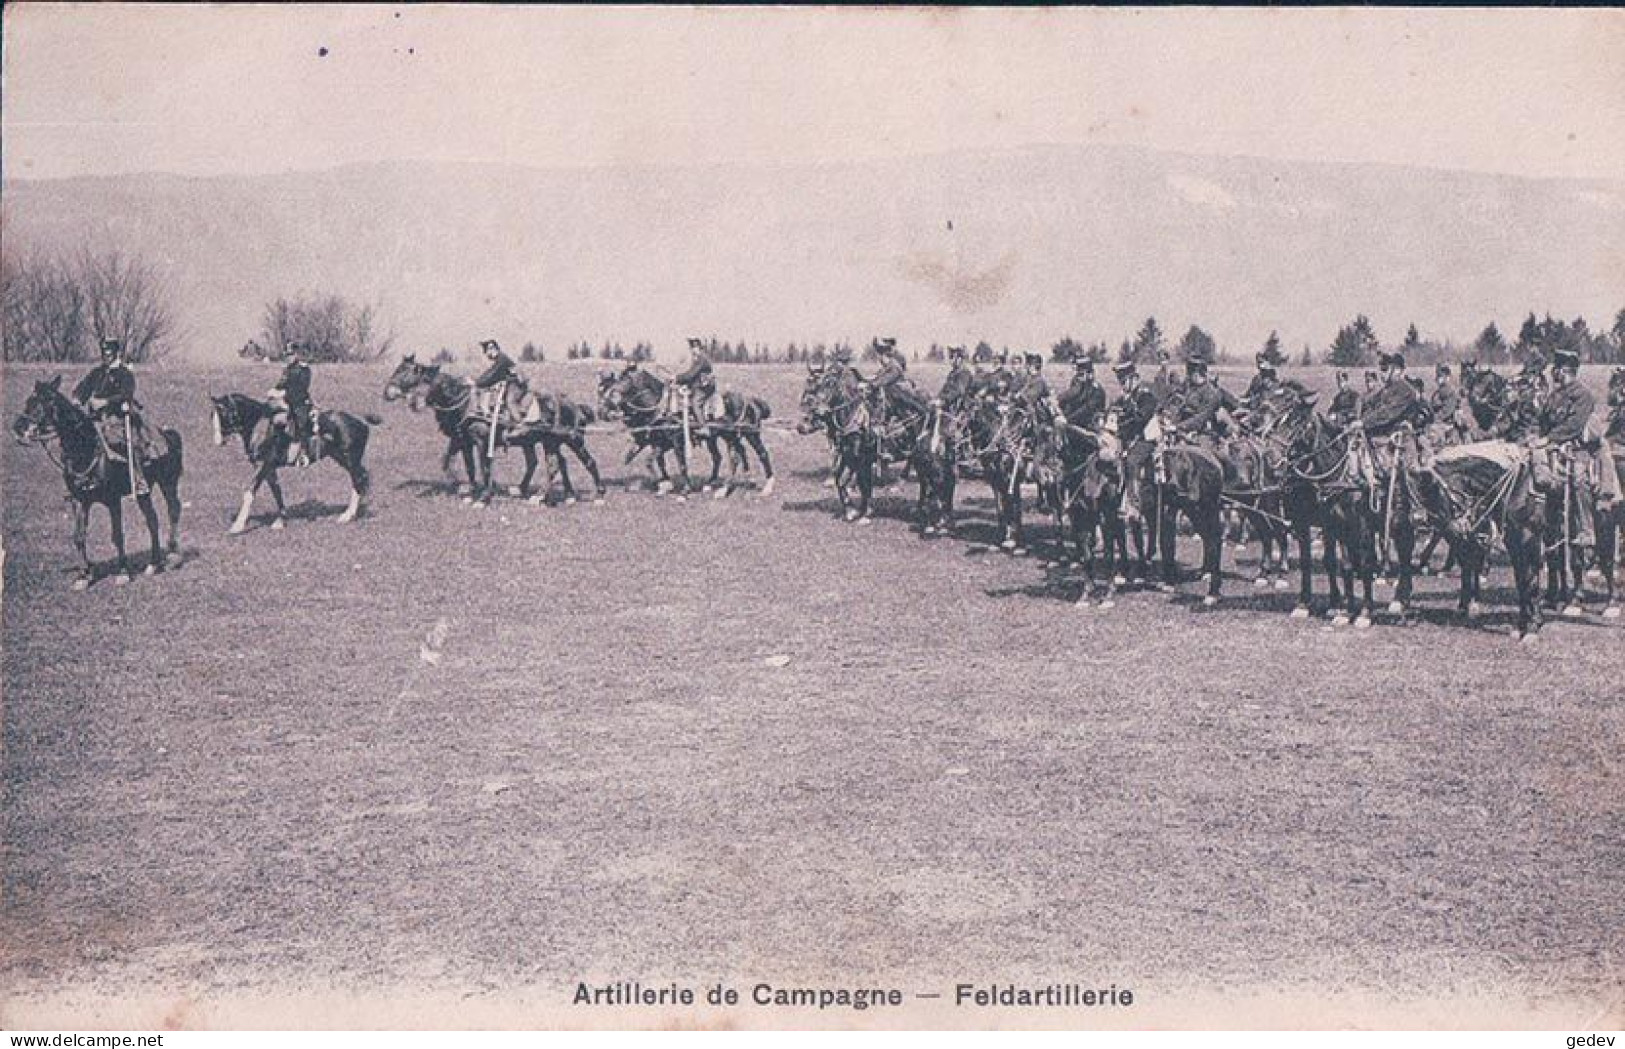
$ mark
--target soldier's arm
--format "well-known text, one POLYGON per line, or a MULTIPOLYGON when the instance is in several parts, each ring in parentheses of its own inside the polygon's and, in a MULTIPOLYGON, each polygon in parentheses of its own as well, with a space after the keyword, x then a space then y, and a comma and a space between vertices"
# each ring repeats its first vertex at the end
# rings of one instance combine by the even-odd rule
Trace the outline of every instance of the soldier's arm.
POLYGON ((1566 405, 1566 409, 1556 420, 1554 425, 1547 436, 1553 443, 1565 443, 1578 440, 1583 437, 1586 425, 1594 410, 1595 400, 1588 390, 1577 388, 1576 392, 1566 405))

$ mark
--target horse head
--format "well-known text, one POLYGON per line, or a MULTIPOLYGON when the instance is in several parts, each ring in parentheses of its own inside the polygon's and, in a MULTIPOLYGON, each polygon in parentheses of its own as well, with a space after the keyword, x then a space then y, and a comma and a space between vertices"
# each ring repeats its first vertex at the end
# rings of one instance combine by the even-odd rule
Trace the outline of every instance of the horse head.
POLYGON ((15 439, 20 443, 28 443, 47 439, 56 435, 59 431, 60 406, 65 405, 72 407, 60 390, 62 376, 60 374, 47 381, 37 381, 19 416, 15 421, 12 428, 15 439))
POLYGON ((439 365, 425 365, 417 362, 414 354, 408 354, 402 358, 386 382, 383 392, 384 399, 391 402, 405 397, 421 386, 432 383, 439 373, 439 365))

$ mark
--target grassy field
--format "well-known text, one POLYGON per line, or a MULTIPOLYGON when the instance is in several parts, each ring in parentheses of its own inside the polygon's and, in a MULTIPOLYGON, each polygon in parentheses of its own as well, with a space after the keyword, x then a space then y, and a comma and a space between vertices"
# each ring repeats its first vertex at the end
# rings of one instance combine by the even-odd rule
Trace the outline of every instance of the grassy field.
MULTIPOLYGON (((1076 581, 985 549, 992 507, 982 484, 965 484, 963 535, 928 543, 909 531, 910 490, 884 493, 873 528, 837 522, 822 439, 774 431, 778 492, 680 503, 639 490, 618 433, 591 440, 613 487, 604 505, 470 509, 437 490, 440 441, 429 418, 380 401, 384 369, 318 370, 319 402, 387 417, 374 436, 372 513, 354 526, 333 524, 347 489, 330 464, 284 474, 295 517, 286 530, 225 534, 247 473, 239 448, 210 444, 206 393, 266 388, 271 371, 143 372, 148 412, 186 437, 184 567, 158 578, 70 593, 73 558, 59 474, 41 453, 7 443, 0 457, 4 496, 4 776, 0 1026, 315 1024, 698 1022, 691 1013, 593 1011, 568 1004, 577 979, 892 986, 949 998, 911 1002, 910 1023, 1077 1025, 1289 1023, 1603 1027, 1625 1024, 1625 639, 1617 621, 1557 622, 1531 647, 1512 640, 1505 568, 1485 590, 1495 613, 1473 628, 1450 619, 1453 580, 1422 580, 1418 615, 1358 633, 1286 617, 1294 597, 1227 582, 1225 603, 1200 613, 1194 582, 1179 595, 1129 594, 1110 614, 1075 609, 1076 581), (954 983, 1020 980, 1134 987, 1133 1009, 1035 1012, 952 1009, 954 983)), ((768 397, 780 419, 793 415, 799 371, 723 368, 722 383, 768 397)), ((706 1019, 720 1024, 893 1023, 891 1013, 795 1013, 744 1008, 706 1019)), ((587 395, 592 369, 552 364, 534 372, 545 385, 587 395)), ((38 371, 13 367, 2 375, 8 427, 38 371)), ((91 542, 110 557, 100 515, 91 542)))

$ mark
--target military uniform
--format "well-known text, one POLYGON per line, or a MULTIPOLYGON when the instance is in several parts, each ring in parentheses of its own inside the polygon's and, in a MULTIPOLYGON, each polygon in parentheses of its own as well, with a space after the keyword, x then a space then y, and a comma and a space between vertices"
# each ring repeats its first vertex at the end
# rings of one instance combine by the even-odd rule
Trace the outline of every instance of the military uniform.
POLYGON ((1220 414, 1225 407, 1225 394, 1211 382, 1188 385, 1175 413, 1175 430, 1186 437, 1214 440, 1218 437, 1221 425, 1220 414))
POLYGON ((104 340, 102 344, 103 361, 83 377, 73 390, 73 398, 84 405, 98 425, 104 445, 109 449, 122 449, 132 473, 133 494, 144 495, 148 490, 142 466, 154 457, 155 452, 136 398, 136 380, 133 372, 122 358, 122 345, 116 340, 104 340))
MULTIPOLYGON (((1554 389, 1537 411, 1538 434, 1567 457, 1569 522, 1568 535, 1575 547, 1592 547, 1595 543, 1593 494, 1590 479, 1591 458, 1583 443, 1588 435, 1588 424, 1595 409, 1595 397, 1574 378, 1554 389)), ((1553 457, 1554 476, 1561 478, 1562 461, 1553 457)), ((1563 512, 1564 501, 1554 499, 1552 508, 1559 516, 1563 512)))
POLYGON ((1359 418, 1367 435, 1374 439, 1386 436, 1398 430, 1405 422, 1416 422, 1416 414, 1422 400, 1415 388, 1404 376, 1395 376, 1372 394, 1361 406, 1359 418))
POLYGON ((906 375, 906 365, 891 343, 883 342, 877 345, 881 368, 869 383, 875 390, 881 407, 900 409, 907 414, 921 414, 927 407, 923 398, 906 375))
POLYGON ((1080 372, 1075 375, 1072 383, 1058 398, 1062 413, 1070 424, 1079 428, 1093 431, 1099 429, 1107 404, 1106 391, 1095 380, 1092 372, 1080 372))
POLYGON ((1441 375, 1430 398, 1430 408, 1435 420, 1449 423, 1455 419, 1461 404, 1461 390, 1446 373, 1441 375))
POLYGON ((1273 368, 1260 368, 1250 382, 1242 397, 1242 404, 1250 411, 1258 410, 1267 396, 1280 386, 1280 381, 1273 368))
POLYGON ((310 394, 312 375, 310 366, 296 357, 286 365, 274 389, 280 392, 281 399, 286 408, 288 427, 291 437, 300 446, 300 460, 307 462, 314 458, 312 435, 312 400, 310 394))
POLYGON ((1149 477, 1154 446, 1145 436, 1146 429, 1159 412, 1159 399, 1150 388, 1136 381, 1131 390, 1127 386, 1129 377, 1138 377, 1132 365, 1124 365, 1115 370, 1123 390, 1112 406, 1117 416, 1117 433, 1124 457, 1124 487, 1122 508, 1125 519, 1139 519, 1139 488, 1149 477))
POLYGON ((1041 362, 1029 357, 1027 361, 1027 368, 1015 382, 1012 398, 1030 413, 1037 405, 1050 397, 1051 393, 1048 383, 1041 371, 1041 362))
POLYGON ((957 406, 971 396, 976 384, 976 376, 964 363, 963 358, 956 358, 938 394, 938 400, 944 405, 951 407, 957 406))

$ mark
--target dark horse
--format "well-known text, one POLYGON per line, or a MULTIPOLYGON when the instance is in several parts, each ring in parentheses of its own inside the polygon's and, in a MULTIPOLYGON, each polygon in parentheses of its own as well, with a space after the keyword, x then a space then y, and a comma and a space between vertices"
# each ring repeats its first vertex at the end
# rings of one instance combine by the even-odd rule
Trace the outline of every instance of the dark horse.
MULTIPOLYGON (((1179 582, 1176 555, 1177 519, 1183 513, 1202 542, 1202 571, 1208 583, 1202 604, 1207 608, 1218 604, 1222 582, 1221 560, 1224 532, 1222 515, 1225 469, 1217 453, 1201 445, 1174 441, 1163 435, 1156 442, 1152 481, 1142 503, 1149 512, 1150 540, 1160 554, 1162 580, 1159 588, 1170 591, 1179 582)), ((1148 429, 1148 439, 1160 435, 1161 425, 1148 429)))
POLYGON ((983 397, 976 401, 967 421, 969 453, 980 467, 993 493, 999 528, 999 547, 1015 556, 1025 554, 1021 487, 1032 465, 1037 437, 1037 410, 1009 397, 983 397))
POLYGON ((772 465, 761 431, 763 422, 772 415, 767 401, 728 390, 718 392, 722 409, 722 416, 701 422, 686 413, 686 409, 673 404, 669 384, 643 367, 619 372, 607 371, 599 375, 598 392, 600 407, 606 418, 619 418, 625 423, 634 441, 624 460, 628 464, 643 450, 651 451, 661 493, 674 487, 664 459, 669 452, 675 454, 682 483, 676 489, 680 497, 693 489, 688 464, 695 443, 703 443, 711 459, 711 471, 702 489, 722 499, 737 489, 739 473, 750 473, 749 449, 753 450, 765 473, 760 495, 771 495, 776 483, 772 465), (720 482, 721 455, 719 443, 728 449, 729 474, 725 482, 720 482))
MULTIPOLYGON (((101 505, 108 511, 112 539, 117 552, 116 581, 121 585, 134 576, 125 551, 121 500, 132 492, 132 478, 128 463, 112 459, 95 419, 60 391, 61 375, 46 382, 37 382, 12 430, 19 443, 56 441, 60 447, 63 480, 74 506, 74 544, 82 564, 73 589, 85 589, 95 576, 85 549, 91 505, 101 505)), ((167 557, 160 545, 158 518, 149 491, 135 496, 151 538, 150 557, 144 573, 150 575, 179 562, 178 528, 182 506, 178 490, 182 469, 182 439, 175 429, 161 429, 157 435, 164 448, 161 454, 142 463, 143 478, 162 493, 169 517, 167 557)))
POLYGON ((525 416, 519 423, 499 424, 496 442, 492 442, 492 418, 479 410, 472 381, 443 371, 439 365, 418 363, 413 355, 405 356, 388 379, 382 394, 387 402, 406 398, 415 410, 420 401, 433 410, 437 426, 448 441, 440 467, 449 476, 452 457, 461 454, 469 482, 464 501, 487 506, 496 489, 492 445, 520 448, 526 468, 515 494, 539 502, 551 493, 554 466, 563 482, 566 503, 575 503, 577 496, 561 451, 568 447, 593 479, 595 501, 603 501, 605 488, 595 460, 585 444, 586 426, 595 419, 592 408, 560 395, 542 392, 515 393, 514 400, 525 416), (532 494, 531 486, 538 463, 535 446, 542 445, 547 472, 543 493, 532 494))
POLYGON ((832 365, 823 371, 802 398, 803 419, 797 429, 804 434, 824 430, 834 441, 836 460, 833 475, 844 519, 867 525, 872 519, 872 500, 876 467, 885 462, 907 461, 913 465, 919 484, 919 512, 922 534, 931 535, 951 528, 954 471, 952 434, 946 433, 939 406, 932 405, 923 413, 900 412, 892 415, 877 409, 857 372, 849 366, 832 365), (855 505, 849 490, 854 481, 858 490, 855 505))
POLYGON ((1039 486, 1040 500, 1050 507, 1063 534, 1069 533, 1085 570, 1085 586, 1077 601, 1078 607, 1089 607, 1094 600, 1103 611, 1115 606, 1118 552, 1125 549, 1120 511, 1124 488, 1121 446, 1117 437, 1115 415, 1108 415, 1100 431, 1090 431, 1069 423, 1051 398, 1038 404, 1039 423, 1033 450, 1033 472, 1039 486), (1097 533, 1104 551, 1103 585, 1097 575, 1096 546, 1097 533))
MULTIPOLYGON (((1597 506, 1595 515, 1596 533, 1596 566, 1604 589, 1605 607, 1602 614, 1608 618, 1619 618, 1621 613, 1616 591, 1622 533, 1625 533, 1625 499, 1619 499, 1611 507, 1597 506)), ((1605 434, 1613 459, 1613 465, 1621 489, 1625 489, 1625 367, 1619 367, 1611 374, 1607 401, 1608 419, 1605 434)), ((1598 468, 1607 470, 1608 464, 1605 458, 1598 468)))
MULTIPOLYGON (((237 435, 250 462, 257 464, 250 487, 243 494, 239 511, 227 533, 240 534, 246 529, 255 497, 261 485, 269 486, 277 506, 271 528, 280 529, 285 526, 286 506, 278 475, 293 440, 290 434, 270 422, 278 409, 270 403, 241 393, 233 393, 211 398, 215 443, 222 446, 228 436, 237 435), (266 432, 255 441, 256 430, 263 421, 267 426, 266 432)), ((331 459, 347 473, 352 489, 347 508, 336 518, 341 524, 353 521, 363 512, 371 478, 363 462, 372 425, 379 425, 384 420, 370 413, 361 418, 344 411, 326 410, 313 413, 312 426, 318 437, 317 459, 331 459)))

